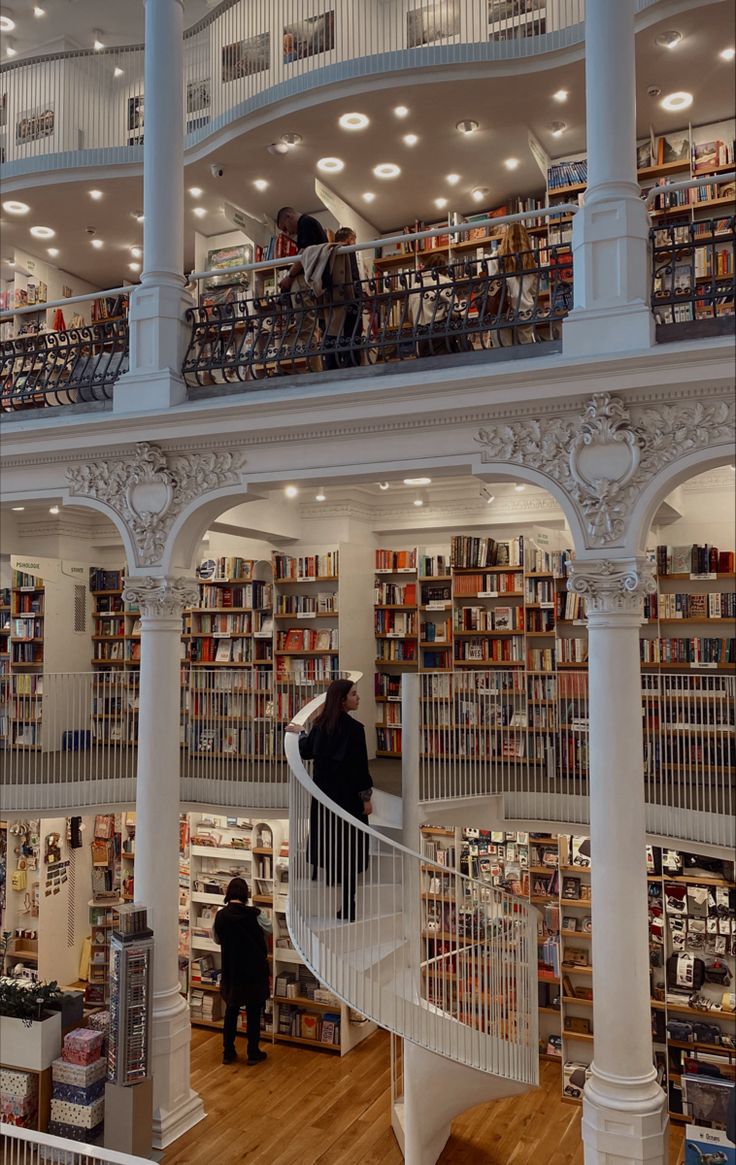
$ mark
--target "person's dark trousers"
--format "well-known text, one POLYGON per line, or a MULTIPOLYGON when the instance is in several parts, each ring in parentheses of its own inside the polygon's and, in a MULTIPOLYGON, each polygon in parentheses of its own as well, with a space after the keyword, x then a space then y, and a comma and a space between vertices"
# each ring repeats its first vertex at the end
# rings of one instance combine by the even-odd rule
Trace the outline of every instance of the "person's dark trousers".
POLYGON ((226 1005, 223 1026, 223 1050, 225 1054, 235 1053, 235 1040, 240 1009, 237 1004, 226 1005))
POLYGON ((259 1051, 260 1026, 262 1003, 246 1004, 247 1034, 247 1053, 249 1059, 257 1055, 259 1051))

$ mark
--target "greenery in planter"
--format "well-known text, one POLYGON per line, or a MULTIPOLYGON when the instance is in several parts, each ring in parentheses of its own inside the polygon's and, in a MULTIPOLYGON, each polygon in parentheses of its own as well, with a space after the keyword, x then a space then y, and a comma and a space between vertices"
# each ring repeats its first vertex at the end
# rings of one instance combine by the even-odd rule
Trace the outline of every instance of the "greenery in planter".
POLYGON ((0 1015, 23 1020, 29 1026, 34 1021, 38 1021, 44 1018, 44 1013, 51 1003, 55 1003, 62 997, 56 981, 33 981, 28 979, 0 976, 0 1015))

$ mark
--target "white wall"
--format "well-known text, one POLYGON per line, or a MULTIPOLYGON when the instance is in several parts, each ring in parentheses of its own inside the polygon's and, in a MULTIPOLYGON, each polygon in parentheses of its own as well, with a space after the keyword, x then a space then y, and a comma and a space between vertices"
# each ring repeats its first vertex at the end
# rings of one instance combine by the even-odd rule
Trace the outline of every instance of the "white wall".
POLYGON ((663 544, 671 545, 706 544, 716 546, 721 550, 734 550, 736 528, 736 474, 727 468, 714 475, 702 475, 686 483, 667 499, 682 516, 671 524, 653 527, 647 542, 648 546, 663 544))
MULTIPOLYGON (((28 282, 34 282, 37 287, 40 280, 47 284, 47 301, 62 299, 62 290, 64 286, 70 288, 74 296, 98 291, 99 288, 45 261, 30 255, 22 250, 16 249, 14 253, 15 265, 15 287, 26 289, 28 282)), ((80 314, 87 323, 91 318, 91 302, 72 305, 62 309, 67 327, 70 326, 72 315, 80 314)), ((50 331, 56 309, 47 309, 46 314, 46 326, 50 331)), ((26 315, 17 317, 16 324, 30 321, 36 318, 31 312, 26 315)))

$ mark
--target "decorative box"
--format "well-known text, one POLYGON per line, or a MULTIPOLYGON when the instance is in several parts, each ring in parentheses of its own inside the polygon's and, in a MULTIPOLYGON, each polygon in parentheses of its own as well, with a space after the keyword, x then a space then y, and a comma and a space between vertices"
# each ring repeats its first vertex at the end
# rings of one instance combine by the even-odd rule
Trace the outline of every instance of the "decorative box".
POLYGON ((0 1094, 0 1120, 5 1123, 30 1127, 36 1124, 37 1100, 35 1096, 28 1096, 21 1098, 0 1094))
POLYGON ((102 1122, 98 1123, 95 1127, 89 1128, 73 1125, 69 1125, 54 1119, 50 1119, 48 1127, 48 1132, 53 1135, 80 1142, 91 1143, 97 1140, 101 1135, 103 1130, 103 1126, 102 1122))
POLYGON ((86 1024, 87 1028, 107 1034, 110 1026, 110 1012, 105 1010, 94 1012, 87 1017, 86 1024))
POLYGON ((77 1087, 85 1088, 106 1077, 107 1063, 105 1058, 98 1058, 90 1064, 82 1065, 68 1062, 62 1059, 54 1060, 52 1066, 52 1077, 54 1084, 67 1084, 77 1087))
POLYGON ((100 1079, 86 1087, 81 1087, 66 1083, 54 1083, 52 1091, 52 1099, 61 1100, 81 1105, 89 1105, 98 1098, 104 1095, 105 1079, 100 1079))
POLYGON ((93 1128, 102 1122, 104 1114, 104 1097, 100 1097, 90 1104, 75 1104, 68 1101, 51 1099, 51 1121, 82 1128, 93 1128))
POLYGON ((38 1085, 38 1076, 27 1073, 4 1068, 0 1070, 0 1093, 4 1097, 12 1097, 22 1099, 29 1096, 36 1096, 38 1085))
POLYGON ((72 1030, 64 1039, 62 1057, 66 1062, 84 1065, 90 1064, 101 1057, 103 1034, 92 1030, 88 1028, 72 1030))

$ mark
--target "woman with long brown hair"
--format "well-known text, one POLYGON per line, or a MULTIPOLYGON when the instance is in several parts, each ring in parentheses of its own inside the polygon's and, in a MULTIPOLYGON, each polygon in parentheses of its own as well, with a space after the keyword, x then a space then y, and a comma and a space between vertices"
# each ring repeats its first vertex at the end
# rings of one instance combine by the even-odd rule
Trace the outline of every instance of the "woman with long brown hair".
MULTIPOLYGON (((366 825, 372 809, 372 779, 369 770, 364 726, 349 714, 359 707, 359 693, 351 680, 341 679, 332 682, 327 691, 324 706, 307 732, 300 735, 299 746, 301 758, 314 760, 313 778, 318 788, 348 813, 366 825)), ((313 799, 310 814, 309 858, 314 868, 324 869, 328 884, 342 883, 342 907, 337 917, 353 922, 356 913, 355 900, 357 877, 368 865, 368 836, 333 816, 322 804, 313 799)), ((298 726, 289 725, 289 731, 299 731, 298 726)))
MULTIPOLYGON (((538 279, 538 260, 526 228, 522 222, 512 222, 504 225, 498 250, 494 261, 496 274, 502 277, 502 312, 512 317, 532 316, 536 310, 538 279)), ((535 342, 535 327, 528 325, 518 325, 512 328, 501 328, 493 337, 497 346, 510 346, 514 344, 535 342)))

